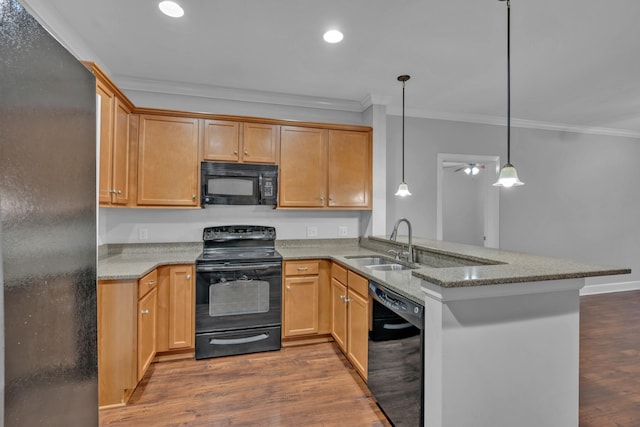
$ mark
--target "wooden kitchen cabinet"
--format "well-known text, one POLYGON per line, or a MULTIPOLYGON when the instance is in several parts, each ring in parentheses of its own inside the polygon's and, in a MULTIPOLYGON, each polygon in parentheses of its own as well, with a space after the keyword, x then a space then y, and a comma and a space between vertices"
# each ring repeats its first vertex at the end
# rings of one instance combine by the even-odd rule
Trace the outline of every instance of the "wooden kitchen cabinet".
POLYGON ((309 339, 328 338, 330 333, 331 318, 329 310, 330 306, 329 262, 325 260, 304 260, 302 261, 285 261, 283 265, 284 276, 283 281, 283 323, 282 330, 283 344, 296 342, 297 343, 308 342, 309 339))
POLYGON ((271 124, 229 121, 223 120, 205 120, 204 127, 203 160, 219 161, 276 164, 277 162, 278 136, 278 126, 271 124))
POLYGON ((96 79, 96 91, 100 98, 100 112, 99 133, 100 137, 99 148, 100 157, 98 190, 99 194, 99 202, 101 206, 126 205, 129 201, 129 195, 130 175, 129 171, 130 163, 130 122, 131 108, 111 89, 110 85, 96 79))
POLYGON ((279 207, 286 208, 360 209, 371 209, 372 156, 371 132, 361 131, 281 126, 279 207))
POLYGON ((334 262, 331 269, 332 273, 332 336, 343 352, 363 379, 367 380, 368 360, 368 339, 370 312, 370 306, 368 294, 368 280, 334 262))
POLYGON ((141 380, 144 374, 154 359, 156 352, 156 335, 157 313, 157 288, 151 288, 138 302, 138 315, 137 322, 138 334, 137 365, 137 381, 141 380))
POLYGON ((309 128, 288 126, 282 126, 281 131, 279 175, 279 207, 310 207, 321 208, 326 205, 326 178, 327 164, 326 142, 328 134, 326 129, 309 128))
POLYGON ((328 206, 344 208, 371 208, 372 162, 372 148, 370 132, 337 130, 329 130, 328 149, 328 206))
POLYGON ((176 265, 158 267, 158 278, 159 282, 158 293, 158 333, 157 352, 164 352, 189 349, 194 349, 195 295, 195 285, 194 264, 176 265))
POLYGON ((139 120, 137 192, 137 204, 147 206, 181 206, 194 207, 198 205, 199 186, 199 119, 146 114, 140 116, 139 120))
POLYGON ((98 281, 97 292, 98 372, 98 391, 99 407, 105 407, 125 404, 137 384, 137 313, 138 299, 137 280, 129 281, 98 281))

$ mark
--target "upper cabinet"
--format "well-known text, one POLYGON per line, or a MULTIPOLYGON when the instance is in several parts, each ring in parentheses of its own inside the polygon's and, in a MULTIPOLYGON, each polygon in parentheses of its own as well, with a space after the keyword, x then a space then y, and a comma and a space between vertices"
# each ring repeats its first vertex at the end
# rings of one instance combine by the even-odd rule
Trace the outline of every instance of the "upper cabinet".
POLYGON ((326 206, 326 191, 327 155, 326 150, 327 130, 323 129, 287 126, 282 126, 281 131, 279 182, 279 207, 310 207, 321 208, 326 206))
POLYGON ((148 206, 181 206, 196 207, 198 202, 199 165, 198 161, 199 135, 199 120, 191 118, 149 115, 140 115, 139 123, 137 191, 137 204, 148 206))
POLYGON ((370 210, 372 205, 372 132, 370 127, 352 125, 292 122, 284 120, 208 114, 135 107, 95 64, 86 61, 84 65, 96 75, 96 90, 99 97, 99 203, 101 207, 199 207, 200 161, 213 161, 270 164, 279 164, 278 209, 370 210))
POLYGON ((258 123, 248 123, 220 120, 204 120, 203 160, 273 164, 277 163, 278 129, 277 125, 258 123))
POLYGON ((279 207, 290 208, 371 209, 372 167, 372 144, 370 131, 331 129, 304 127, 281 126, 279 207))
POLYGON ((328 151, 328 207, 371 209, 372 162, 372 148, 370 132, 335 130, 329 130, 328 151))
POLYGON ((99 151, 100 155, 99 172, 99 202, 101 206, 120 205, 127 205, 129 201, 129 195, 130 175, 129 171, 130 163, 130 121, 131 109, 123 97, 116 94, 109 84, 97 78, 96 83, 96 91, 100 98, 99 105, 99 151))

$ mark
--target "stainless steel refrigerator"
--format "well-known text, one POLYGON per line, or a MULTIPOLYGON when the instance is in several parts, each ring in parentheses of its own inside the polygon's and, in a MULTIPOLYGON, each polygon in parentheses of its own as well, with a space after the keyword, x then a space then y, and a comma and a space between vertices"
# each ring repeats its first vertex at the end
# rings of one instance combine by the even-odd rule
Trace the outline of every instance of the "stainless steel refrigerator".
POLYGON ((0 378, 3 386, 0 425, 11 426, 98 426, 96 319, 96 121, 95 80, 92 74, 39 25, 16 0, 0 0, 0 283, 2 287, 0 294, 0 341, 3 345, 0 378))

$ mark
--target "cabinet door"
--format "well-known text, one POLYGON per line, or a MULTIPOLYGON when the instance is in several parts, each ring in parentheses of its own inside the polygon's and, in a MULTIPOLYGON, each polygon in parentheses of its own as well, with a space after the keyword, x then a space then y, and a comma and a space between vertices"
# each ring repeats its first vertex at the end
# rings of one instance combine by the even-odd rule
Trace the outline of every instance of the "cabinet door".
POLYGON ((186 265, 184 266, 172 266, 170 269, 169 292, 169 349, 189 348, 194 346, 194 282, 193 266, 186 265))
POLYGON ((348 331, 347 356, 363 379, 367 380, 368 358, 369 305, 368 299, 361 296, 357 293, 349 290, 347 298, 348 316, 348 331))
POLYGON ((99 407, 125 403, 125 390, 133 390, 137 383, 137 301, 137 281, 99 281, 97 288, 97 327, 98 367, 98 391, 99 407))
POLYGON ((286 278, 284 284, 284 305, 283 336, 288 337, 318 333, 318 297, 319 283, 318 276, 286 278))
POLYGON ((281 130, 280 162, 279 175, 279 207, 325 207, 326 189, 326 150, 327 130, 310 128, 283 126, 281 130))
POLYGON ((360 208, 371 208, 371 194, 372 172, 371 139, 370 132, 334 130, 329 130, 328 191, 328 207, 360 208))
POLYGON ((277 126, 273 125, 256 123, 243 123, 243 139, 242 156, 243 162, 254 163, 267 163, 274 164, 277 160, 277 126))
POLYGON ((112 165, 112 183, 113 181, 111 200, 112 204, 127 204, 129 200, 129 167, 130 145, 130 112, 126 105, 116 98, 115 102, 114 131, 113 142, 112 165))
POLYGON ((223 161, 237 162, 240 158, 239 148, 240 136, 240 123, 231 121, 213 120, 205 120, 204 133, 203 156, 204 160, 223 161))
POLYGON ((199 168, 198 163, 198 119, 159 116, 141 115, 140 120, 139 154, 138 165, 138 183, 137 204, 142 205, 171 206, 197 206, 199 168))
POLYGON ((347 287, 334 278, 331 278, 331 300, 332 322, 332 326, 331 335, 344 353, 347 349, 347 309, 345 301, 347 297, 347 287))
POLYGON ((157 303, 157 289, 154 288, 138 301, 138 368, 137 377, 138 381, 141 379, 155 356, 156 350, 156 335, 157 313, 156 309, 157 303))
POLYGON ((108 205, 111 201, 112 179, 112 149, 115 95, 98 80, 96 83, 96 92, 100 97, 99 105, 100 105, 99 153, 100 157, 98 190, 99 194, 99 203, 108 205))

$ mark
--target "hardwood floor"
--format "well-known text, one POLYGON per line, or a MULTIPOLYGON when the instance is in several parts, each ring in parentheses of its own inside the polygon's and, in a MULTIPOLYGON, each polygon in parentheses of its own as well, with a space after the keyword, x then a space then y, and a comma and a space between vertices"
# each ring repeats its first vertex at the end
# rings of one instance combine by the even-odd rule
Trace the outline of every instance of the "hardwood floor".
MULTIPOLYGON (((309 346, 286 348, 281 351, 199 361, 189 360, 154 364, 134 393, 128 406, 100 411, 100 426, 304 426, 319 427, 348 426, 352 427, 389 426, 361 379, 331 342, 309 346)), ((640 427, 640 290, 601 295, 581 297, 580 376, 580 427, 640 427)))
POLYGON ((581 297, 580 376, 580 427, 640 427, 640 291, 628 291, 616 293, 581 297))
POLYGON ((100 426, 274 426, 323 426, 351 426, 355 427, 390 426, 370 395, 363 381, 332 342, 315 345, 285 348, 280 351, 203 360, 188 360, 153 364, 134 393, 127 407, 100 410, 100 426))

